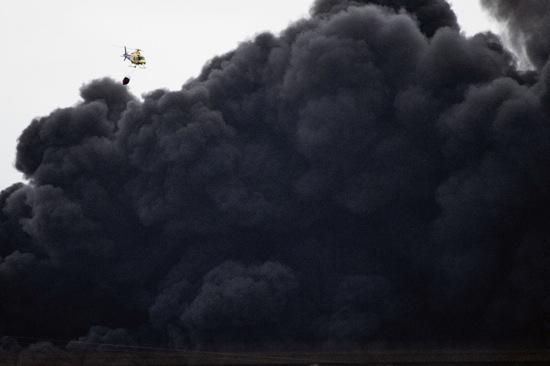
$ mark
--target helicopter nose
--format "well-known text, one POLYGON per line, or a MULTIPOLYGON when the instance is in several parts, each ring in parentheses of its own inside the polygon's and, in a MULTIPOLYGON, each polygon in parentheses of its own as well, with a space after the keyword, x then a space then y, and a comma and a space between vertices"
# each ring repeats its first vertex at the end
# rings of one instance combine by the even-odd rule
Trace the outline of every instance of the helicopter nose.
POLYGON ((130 78, 126 77, 125 76, 122 82, 123 85, 128 85, 130 81, 130 78))

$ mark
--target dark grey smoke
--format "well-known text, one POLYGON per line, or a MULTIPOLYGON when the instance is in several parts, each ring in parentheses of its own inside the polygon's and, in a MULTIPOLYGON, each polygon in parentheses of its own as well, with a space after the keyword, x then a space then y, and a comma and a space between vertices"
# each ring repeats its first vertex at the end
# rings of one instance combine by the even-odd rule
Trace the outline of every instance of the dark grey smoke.
POLYGON ((10 187, 0 195, 0 333, 48 339, 70 339, 98 343, 171 345, 181 347, 347 346, 373 343, 388 346, 540 346, 548 344, 550 317, 550 163, 549 72, 524 74, 516 70, 513 58, 494 34, 480 34, 467 39, 457 31, 456 18, 445 1, 318 1, 313 6, 312 17, 293 24, 279 36, 266 33, 209 62, 200 75, 177 91, 155 90, 140 101, 111 79, 96 80, 81 88, 82 102, 33 121, 20 137, 16 166, 30 181, 10 187))
POLYGON ((405 12, 418 22, 418 26, 423 33, 430 37, 439 29, 443 27, 448 27, 459 30, 456 16, 451 9, 450 5, 444 0, 416 0, 412 1, 394 0, 317 0, 314 4, 311 11, 313 16, 336 14, 341 11, 353 6, 372 5, 376 5, 390 9, 396 12, 405 12))
POLYGON ((525 50, 530 61, 536 68, 541 69, 547 62, 550 55, 550 41, 548 37, 550 30, 550 2, 543 0, 481 0, 482 4, 499 20, 505 22, 508 30, 510 31, 514 45, 519 50, 525 50))

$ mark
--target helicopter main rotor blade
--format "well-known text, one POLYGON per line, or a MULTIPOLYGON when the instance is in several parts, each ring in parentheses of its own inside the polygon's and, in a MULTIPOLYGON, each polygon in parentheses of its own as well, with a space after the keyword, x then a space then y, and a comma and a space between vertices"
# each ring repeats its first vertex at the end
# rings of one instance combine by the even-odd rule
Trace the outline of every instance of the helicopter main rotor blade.
MULTIPOLYGON (((119 45, 111 44, 111 47, 115 47, 121 49, 119 48, 123 48, 127 51, 126 52, 130 51, 134 51, 138 49, 138 48, 126 47, 128 46, 123 45, 119 45)), ((141 48, 139 48, 142 52, 144 50, 141 48)))

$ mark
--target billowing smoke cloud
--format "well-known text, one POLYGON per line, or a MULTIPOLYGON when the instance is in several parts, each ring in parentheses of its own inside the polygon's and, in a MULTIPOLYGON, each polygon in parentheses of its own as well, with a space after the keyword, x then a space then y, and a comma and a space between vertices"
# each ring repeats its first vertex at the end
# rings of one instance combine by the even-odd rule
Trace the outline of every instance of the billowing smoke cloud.
POLYGON ((525 51, 529 59, 534 66, 540 69, 546 64, 550 54, 550 41, 546 35, 550 32, 550 2, 543 0, 524 0, 520 1, 510 0, 481 0, 482 4, 499 20, 504 21, 508 30, 510 31, 514 45, 520 52, 525 51))
POLYGON ((82 102, 33 121, 19 139, 16 166, 30 181, 7 188, 0 196, 0 332, 49 339, 64 338, 98 343, 163 344, 186 347, 385 344, 389 346, 471 344, 546 345, 550 321, 550 133, 548 73, 523 75, 495 35, 482 33, 468 39, 459 33, 455 17, 445 1, 316 1, 310 18, 295 23, 277 37, 266 33, 209 62, 200 75, 177 91, 155 90, 139 101, 110 79, 95 80, 81 88, 82 102))
POLYGON ((449 4, 443 0, 420 0, 414 1, 392 0, 317 0, 313 6, 311 11, 314 16, 336 14, 353 6, 369 5, 376 5, 388 8, 398 12, 404 12, 416 20, 421 31, 429 37, 433 36, 438 29, 445 27, 449 27, 455 29, 459 28, 455 14, 453 13, 449 4))

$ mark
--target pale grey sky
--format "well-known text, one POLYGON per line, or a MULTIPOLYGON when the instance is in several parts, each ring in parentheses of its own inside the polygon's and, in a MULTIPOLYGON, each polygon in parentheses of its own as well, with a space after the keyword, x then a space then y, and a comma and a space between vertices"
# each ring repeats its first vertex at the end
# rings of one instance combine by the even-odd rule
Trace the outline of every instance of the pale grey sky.
MULTIPOLYGON (((56 108, 70 106, 79 100, 78 90, 83 83, 107 75, 119 80, 130 70, 121 60, 122 49, 115 46, 125 44, 143 49, 148 59, 148 69, 136 71, 129 88, 136 95, 158 88, 179 89, 184 82, 197 74, 208 59, 232 49, 240 42, 251 38, 263 30, 278 32, 292 21, 307 16, 312 0, 130 0, 3 0, 0 15, 0 32, 3 36, 0 75, 0 190, 21 179, 21 175, 13 168, 17 138, 34 117, 45 115, 56 108)), ((470 35, 486 29, 498 30, 497 25, 488 21, 477 0, 451 0, 466 34, 470 35)))

